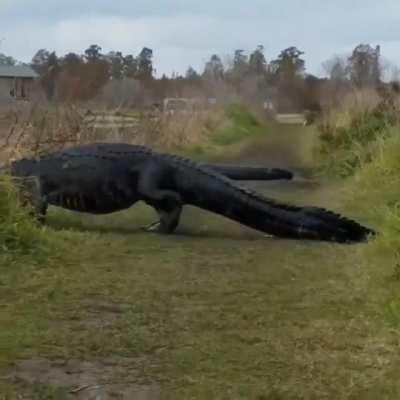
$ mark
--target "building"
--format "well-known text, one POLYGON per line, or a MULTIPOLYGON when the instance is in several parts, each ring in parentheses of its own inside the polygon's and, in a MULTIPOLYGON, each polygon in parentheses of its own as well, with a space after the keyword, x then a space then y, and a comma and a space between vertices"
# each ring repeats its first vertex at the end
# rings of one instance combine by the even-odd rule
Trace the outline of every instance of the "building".
POLYGON ((0 65, 0 103, 9 103, 20 100, 29 100, 32 92, 34 81, 38 76, 34 70, 28 66, 23 65, 13 66, 0 65))

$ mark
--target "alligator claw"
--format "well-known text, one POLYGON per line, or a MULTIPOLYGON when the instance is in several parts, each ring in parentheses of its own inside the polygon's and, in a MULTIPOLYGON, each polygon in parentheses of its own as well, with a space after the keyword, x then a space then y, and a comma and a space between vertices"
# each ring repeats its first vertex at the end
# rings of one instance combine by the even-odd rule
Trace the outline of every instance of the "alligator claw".
POLYGON ((161 221, 157 221, 141 228, 143 230, 147 232, 160 232, 161 221))

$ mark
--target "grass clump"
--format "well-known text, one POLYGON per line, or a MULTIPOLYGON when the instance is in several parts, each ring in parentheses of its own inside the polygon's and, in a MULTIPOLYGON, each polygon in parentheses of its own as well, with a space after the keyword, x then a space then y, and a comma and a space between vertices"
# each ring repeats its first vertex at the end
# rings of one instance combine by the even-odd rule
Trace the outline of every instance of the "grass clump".
POLYGON ((384 135, 375 141, 371 155, 371 160, 361 165, 359 170, 355 175, 351 182, 352 186, 350 193, 350 203, 368 216, 370 220, 376 224, 381 228, 382 234, 377 240, 380 245, 384 247, 385 252, 389 251, 393 254, 398 252, 400 262, 400 160, 399 156, 400 150, 400 126, 385 129, 384 135))
POLYGON ((226 124, 218 131, 216 133, 213 139, 214 143, 221 145, 230 145, 238 142, 252 136, 261 134, 265 132, 265 127, 261 123, 247 108, 240 104, 234 103, 226 107, 225 112, 227 119, 226 124))
POLYGON ((327 117, 321 126, 318 144, 318 152, 323 170, 326 174, 347 179, 345 193, 349 207, 353 209, 355 215, 363 216, 379 234, 360 251, 364 262, 365 275, 371 292, 378 298, 377 309, 389 325, 396 328, 400 327, 400 297, 398 293, 400 286, 400 125, 399 117, 400 110, 398 93, 386 89, 369 97, 369 102, 358 102, 358 107, 349 107, 346 112, 336 112, 327 117))
POLYGON ((3 257, 7 257, 18 254, 24 254, 37 253, 46 249, 50 243, 49 238, 44 229, 43 230, 29 214, 29 207, 22 207, 17 187, 12 182, 11 177, 2 174, 0 177, 0 245, 3 257))
POLYGON ((378 233, 375 239, 362 249, 362 256, 364 260, 364 267, 369 278, 371 292, 380 293, 381 301, 379 312, 389 326, 396 329, 400 329, 400 298, 399 294, 400 284, 400 160, 399 156, 400 150, 400 126, 386 129, 383 136, 375 140, 370 162, 363 163, 349 182, 350 187, 347 191, 347 198, 349 205, 356 212, 365 216, 378 233))
POLYGON ((321 169, 327 174, 340 177, 352 176, 361 166, 372 161, 376 140, 385 136, 389 128, 395 126, 398 122, 399 105, 396 96, 390 90, 382 90, 377 93, 360 95, 355 93, 352 99, 345 100, 343 110, 337 110, 327 115, 319 125, 319 132, 316 153, 321 169))

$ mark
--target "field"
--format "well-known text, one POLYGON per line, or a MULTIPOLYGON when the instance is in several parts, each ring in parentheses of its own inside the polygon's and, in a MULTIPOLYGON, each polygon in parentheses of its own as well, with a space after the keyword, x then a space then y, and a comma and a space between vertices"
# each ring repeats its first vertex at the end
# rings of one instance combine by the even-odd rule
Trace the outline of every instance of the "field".
MULTIPOLYGON (((399 374, 398 333, 390 323, 390 308, 384 308, 389 298, 398 288, 398 283, 389 279, 389 269, 368 263, 360 255, 365 245, 341 245, 270 238, 222 218, 193 209, 186 209, 177 235, 167 237, 143 233, 139 228, 155 217, 151 210, 140 204, 131 210, 106 217, 81 216, 52 208, 46 232, 60 243, 49 258, 20 255, 0 266, 0 399, 58 400, 65 399, 360 399, 397 399, 400 395, 399 374)), ((283 127, 276 126, 274 132, 243 139, 224 153, 224 161, 296 167, 296 179, 292 182, 256 183, 250 185, 271 197, 300 204, 319 205, 349 214, 342 202, 342 183, 333 183, 309 178, 308 140, 313 135, 312 128, 292 125, 283 127)), ((367 224, 366 215, 354 212, 350 215, 367 224)))

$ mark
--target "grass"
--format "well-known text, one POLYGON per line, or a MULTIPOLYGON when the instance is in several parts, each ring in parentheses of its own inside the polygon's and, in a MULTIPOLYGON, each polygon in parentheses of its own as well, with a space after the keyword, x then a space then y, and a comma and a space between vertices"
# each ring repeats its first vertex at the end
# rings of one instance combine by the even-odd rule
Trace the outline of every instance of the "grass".
MULTIPOLYGON (((399 302, 389 295, 397 286, 363 257, 366 246, 345 246, 323 243, 272 239, 220 217, 189 208, 185 210, 182 223, 176 236, 160 236, 143 233, 139 228, 156 216, 146 207, 140 204, 129 210, 108 216, 87 216, 51 209, 47 228, 41 230, 52 243, 64 243, 40 260, 30 254, 16 254, 11 263, 0 263, 0 399, 42 399, 55 400, 66 399, 71 387, 57 384, 55 372, 65 360, 82 360, 105 365, 112 360, 117 371, 114 377, 98 376, 98 384, 103 387, 115 382, 126 385, 158 383, 164 399, 397 399, 400 394, 396 318, 399 302), (23 360, 34 360, 39 357, 50 360, 54 368, 52 378, 43 371, 37 381, 30 382, 25 378, 29 371, 14 372, 23 360)), ((263 163, 309 166, 309 154, 296 154, 299 149, 309 150, 307 128, 300 135, 296 127, 286 126, 281 130, 227 147, 226 161, 258 160, 263 163)), ((312 204, 343 211, 341 184, 307 187, 301 182, 276 182, 257 185, 257 189, 272 197, 303 204, 312 204)), ((353 214, 367 219, 368 213, 359 210, 353 214)))
POLYGON ((350 124, 344 125, 336 131, 337 136, 327 141, 327 137, 322 137, 322 146, 332 153, 323 156, 325 164, 328 160, 328 166, 324 171, 333 172, 337 176, 348 177, 341 184, 347 205, 355 214, 364 216, 371 226, 375 227, 379 235, 362 249, 360 257, 364 270, 364 277, 370 294, 376 299, 376 313, 380 315, 385 329, 390 330, 397 336, 400 325, 400 205, 399 201, 400 195, 400 165, 398 156, 400 149, 400 127, 397 114, 398 108, 398 97, 384 97, 372 107, 362 107, 350 119, 350 124), (333 163, 333 168, 328 167, 333 163))
MULTIPOLYGON (((28 263, 1 268, 3 290, 1 313, 1 350, 0 364, 5 370, 20 359, 32 358, 102 360, 119 356, 141 360, 139 364, 141 379, 160 381, 165 398, 199 399, 212 398, 341 398, 381 382, 374 368, 368 369, 371 362, 390 359, 388 339, 382 336, 372 305, 374 298, 365 304, 366 289, 357 277, 361 273, 355 249, 327 244, 265 239, 260 235, 221 218, 208 216, 194 210, 188 210, 179 235, 172 237, 149 236, 138 231, 138 226, 150 217, 145 207, 110 217, 83 218, 64 212, 52 212, 49 222, 59 236, 65 228, 79 235, 82 243, 71 248, 61 264, 49 263, 40 266, 28 263), (373 346, 379 341, 385 350, 373 346)), ((7 384, 9 393, 18 392, 22 387, 7 384)), ((40 391, 33 385, 23 390, 40 391)))
POLYGON ((346 192, 349 206, 364 214, 379 231, 380 235, 365 248, 363 256, 368 264, 380 265, 380 280, 386 280, 388 300, 385 307, 387 319, 391 324, 400 327, 399 287, 400 279, 399 269, 400 261, 400 222, 399 179, 400 165, 398 156, 400 149, 400 127, 393 127, 387 131, 385 137, 375 142, 373 156, 370 162, 363 164, 349 184, 351 185, 346 192))
POLYGON ((316 155, 322 170, 325 174, 342 178, 351 176, 363 165, 369 162, 373 157, 375 141, 384 138, 390 127, 396 126, 399 121, 398 114, 399 109, 398 98, 389 91, 384 91, 379 95, 370 93, 368 97, 362 97, 362 101, 358 100, 359 94, 353 94, 353 98, 345 100, 349 109, 337 110, 325 116, 319 124, 319 134, 316 147, 316 155))
POLYGON ((213 138, 213 142, 221 146, 230 145, 239 142, 247 138, 254 136, 265 134, 265 126, 246 108, 239 104, 232 104, 226 107, 225 113, 228 118, 228 124, 218 131, 213 138))
POLYGON ((39 227, 29 216, 29 209, 21 207, 21 199, 14 184, 8 176, 0 176, 0 247, 2 250, 2 257, 5 258, 17 254, 26 254, 39 253, 47 248, 49 244, 49 239, 44 230, 39 227))

